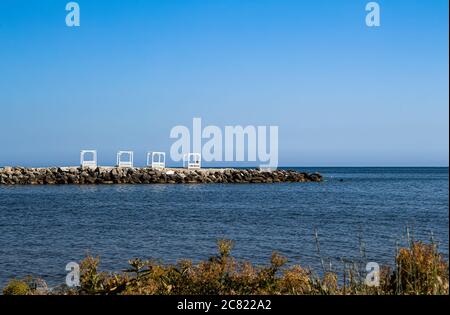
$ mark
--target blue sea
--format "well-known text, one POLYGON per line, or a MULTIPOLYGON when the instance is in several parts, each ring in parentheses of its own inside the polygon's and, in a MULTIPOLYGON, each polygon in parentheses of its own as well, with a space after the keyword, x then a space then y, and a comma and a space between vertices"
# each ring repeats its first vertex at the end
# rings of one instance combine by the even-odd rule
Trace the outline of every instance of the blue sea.
POLYGON ((68 262, 79 261, 88 254, 101 256, 101 269, 119 271, 127 266, 127 260, 134 257, 157 259, 171 264, 184 257, 194 260, 206 259, 216 253, 216 241, 223 238, 235 240, 234 256, 243 260, 250 260, 258 264, 268 263, 272 252, 277 251, 289 258, 289 264, 299 264, 320 271, 322 258, 326 264, 339 270, 343 260, 360 260, 365 251, 364 260, 392 265, 397 246, 406 245, 406 228, 415 239, 435 242, 448 260, 449 221, 448 168, 296 168, 301 171, 317 171, 324 175, 324 183, 238 184, 72 186, 0 186, 0 286, 4 286, 8 279, 30 275, 41 276, 52 285, 65 283, 65 267, 68 262), (317 250, 317 239, 320 247, 320 257, 317 250))

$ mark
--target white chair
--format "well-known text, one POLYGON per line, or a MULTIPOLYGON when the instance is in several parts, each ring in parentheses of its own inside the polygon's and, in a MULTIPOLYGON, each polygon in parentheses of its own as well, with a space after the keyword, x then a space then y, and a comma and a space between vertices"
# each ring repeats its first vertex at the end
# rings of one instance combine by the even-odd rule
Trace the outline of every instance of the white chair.
POLYGON ((97 151, 95 150, 81 150, 80 155, 80 163, 81 167, 97 168, 97 151), (90 155, 93 157, 90 159, 86 159, 86 155, 90 155))
POLYGON ((148 152, 147 155, 147 166, 148 166, 155 169, 164 169, 165 167, 165 152, 148 152))
POLYGON ((201 154, 199 153, 188 153, 184 155, 183 160, 183 166, 188 168, 189 169, 200 169, 201 167, 201 154))
POLYGON ((117 154, 117 166, 119 167, 123 167, 132 168, 133 166, 133 151, 119 151, 117 154), (128 156, 128 159, 126 160, 123 159, 123 156, 128 156))

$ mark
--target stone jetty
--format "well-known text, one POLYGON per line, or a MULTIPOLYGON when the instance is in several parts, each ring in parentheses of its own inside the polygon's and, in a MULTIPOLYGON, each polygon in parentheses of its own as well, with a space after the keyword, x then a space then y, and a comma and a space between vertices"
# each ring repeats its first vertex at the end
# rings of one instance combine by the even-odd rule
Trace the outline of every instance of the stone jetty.
POLYGON ((92 168, 70 167, 33 168, 15 167, 4 167, 0 169, 0 185, 44 185, 73 184, 77 185, 86 184, 171 184, 183 183, 188 184, 213 183, 268 183, 291 182, 322 182, 322 176, 317 173, 306 173, 293 170, 276 170, 271 172, 255 169, 200 169, 192 170, 177 168, 154 169, 150 168, 134 168, 100 167, 92 168))

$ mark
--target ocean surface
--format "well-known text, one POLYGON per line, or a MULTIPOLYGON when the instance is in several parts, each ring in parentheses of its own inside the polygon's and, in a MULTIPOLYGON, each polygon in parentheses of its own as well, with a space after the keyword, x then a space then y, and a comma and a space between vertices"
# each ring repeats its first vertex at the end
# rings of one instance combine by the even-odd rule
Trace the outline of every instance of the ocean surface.
POLYGON ((317 230, 321 256, 328 266, 330 261, 335 269, 342 268, 342 260, 361 260, 361 248, 365 249, 365 260, 392 265, 397 245, 406 245, 406 227, 417 240, 431 241, 432 237, 448 260, 449 219, 448 168, 296 168, 301 171, 319 171, 326 179, 322 183, 157 185, 68 186, 0 186, 0 287, 4 286, 9 279, 29 275, 41 276, 52 285, 65 283, 65 267, 68 262, 79 261, 88 254, 101 255, 101 269, 119 271, 127 266, 127 260, 134 257, 159 259, 170 264, 185 257, 194 260, 206 259, 216 253, 216 240, 223 238, 235 240, 234 257, 260 264, 268 263, 272 252, 277 251, 288 257, 290 264, 300 264, 320 272, 321 260, 316 249, 315 229, 317 230))

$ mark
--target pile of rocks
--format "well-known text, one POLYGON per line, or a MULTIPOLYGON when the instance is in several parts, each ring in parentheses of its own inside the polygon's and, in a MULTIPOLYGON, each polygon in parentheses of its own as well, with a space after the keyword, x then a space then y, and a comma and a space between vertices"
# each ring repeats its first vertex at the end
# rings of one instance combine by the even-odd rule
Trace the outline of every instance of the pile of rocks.
POLYGON ((316 172, 312 174, 290 170, 277 170, 269 172, 255 169, 201 169, 197 170, 177 169, 167 169, 157 170, 149 168, 128 168, 106 167, 89 168, 73 167, 35 168, 11 167, 0 168, 0 185, 74 184, 148 184, 159 183, 163 184, 188 183, 263 183, 290 182, 318 182, 322 181, 322 176, 316 172))

